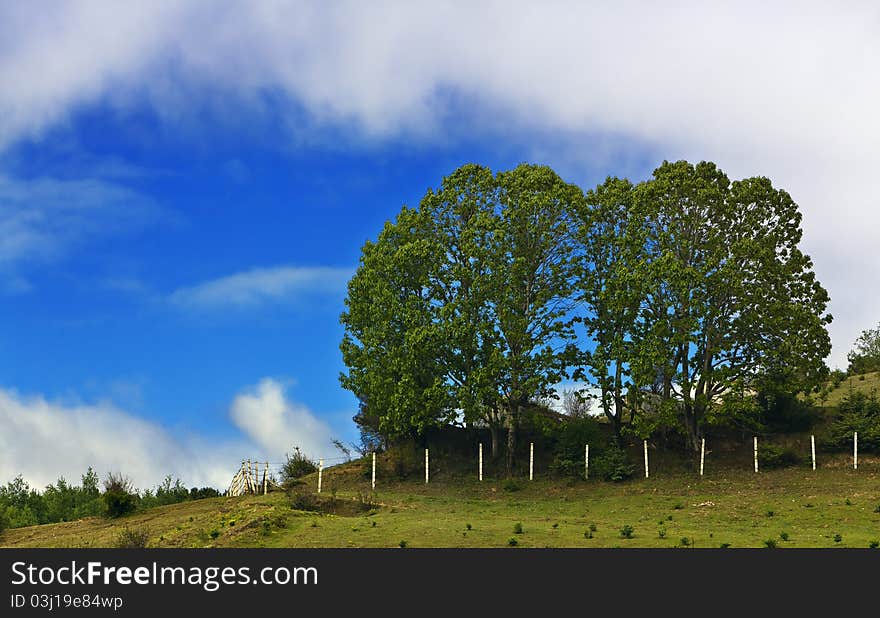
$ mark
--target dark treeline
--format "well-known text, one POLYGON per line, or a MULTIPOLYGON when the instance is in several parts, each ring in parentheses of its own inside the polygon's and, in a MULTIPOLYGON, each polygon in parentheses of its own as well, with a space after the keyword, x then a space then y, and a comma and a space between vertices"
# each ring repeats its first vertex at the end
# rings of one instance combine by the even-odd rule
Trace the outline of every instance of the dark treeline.
POLYGON ((186 489, 179 479, 172 481, 171 476, 167 476, 162 484, 153 489, 138 491, 125 479, 117 475, 109 475, 102 484, 97 474, 90 468, 82 475, 80 485, 75 485, 61 478, 41 491, 31 487, 20 475, 0 488, 0 529, 70 521, 91 516, 115 516, 142 509, 221 495, 216 489, 209 487, 186 489), (119 494, 123 496, 126 505, 123 512, 119 512, 117 501, 119 494))
POLYGON ((627 434, 646 438, 659 431, 677 433, 685 447, 696 450, 708 426, 759 424, 769 402, 810 392, 828 377, 823 359, 830 353, 828 295, 816 279, 810 258, 801 251, 801 215, 793 199, 763 176, 731 181, 714 163, 664 162, 647 181, 637 183, 614 177, 587 191, 564 181, 549 167, 525 164, 501 173, 476 164, 464 165, 429 190, 416 208, 406 207, 363 247, 359 268, 348 285, 341 348, 347 369, 340 382, 361 401, 356 420, 368 440, 422 439, 428 430, 463 421, 490 430, 492 457, 505 453, 510 471, 524 412, 534 402, 554 396, 554 386, 567 379, 590 383, 579 397, 593 397, 618 442, 627 434))

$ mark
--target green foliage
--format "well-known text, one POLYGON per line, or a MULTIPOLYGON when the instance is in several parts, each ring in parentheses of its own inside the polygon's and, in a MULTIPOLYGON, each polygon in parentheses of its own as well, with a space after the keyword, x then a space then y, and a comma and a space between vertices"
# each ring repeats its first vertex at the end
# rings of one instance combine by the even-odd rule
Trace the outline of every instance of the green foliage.
POLYGON ((773 469, 789 467, 799 465, 803 462, 803 456, 794 449, 764 442, 759 445, 758 451, 759 469, 773 469))
POLYGON ((110 472, 104 482, 104 486, 105 490, 102 496, 104 509, 104 513, 107 517, 114 518, 122 517, 131 513, 137 508, 138 502, 138 495, 135 491, 129 479, 120 474, 110 472))
POLYGON ((548 432, 548 437, 555 442, 554 458, 550 466, 551 473, 562 476, 583 477, 584 473, 585 444, 589 444, 594 457, 605 448, 606 441, 598 422, 594 417, 585 416, 583 417, 568 417, 548 432))
POLYGON ((513 547, 518 545, 518 539, 515 537, 510 537, 507 542, 508 546, 509 546, 513 547))
POLYGON ((869 543, 869 548, 871 549, 875 549, 879 547, 880 547, 880 541, 876 540, 871 540, 869 543))
POLYGON ((406 548, 408 545, 408 541, 404 540, 400 540, 398 544, 400 548, 406 548))
POLYGON ((286 454, 286 459, 280 471, 280 480, 285 487, 289 487, 296 482, 297 479, 317 471, 317 464, 306 456, 298 447, 294 447, 294 455, 286 454))
POLYGON ((149 530, 143 527, 137 528, 132 528, 126 527, 119 534, 115 543, 115 547, 127 549, 146 548, 148 544, 149 536, 149 530))
POLYGON ((636 468, 629 459, 625 451, 619 447, 612 446, 601 455, 596 458, 595 463, 591 463, 591 466, 601 478, 607 481, 620 482, 631 478, 635 473, 636 468))
POLYGON ((842 400, 838 407, 839 414, 832 423, 823 444, 824 447, 835 450, 851 449, 853 442, 853 433, 857 431, 859 435, 859 450, 866 452, 880 452, 880 404, 876 392, 866 394, 860 391, 853 391, 842 400))
POLYGON ((848 357, 849 365, 848 372, 853 375, 858 374, 862 374, 875 371, 880 371, 880 323, 876 329, 868 329, 862 332, 856 342, 853 350, 849 352, 848 357))
POLYGON ((775 539, 767 539, 763 541, 764 546, 769 549, 773 549, 777 548, 777 543, 775 539))
POLYGON ((842 541, 842 535, 838 533, 834 535, 833 540, 837 543, 843 542, 842 541))
POLYGON ((784 531, 780 533, 780 539, 783 541, 788 541, 790 537, 788 533, 784 531))
POLYGON ((514 524, 513 530, 514 534, 522 534, 523 532, 523 527, 521 523, 517 522, 518 523, 514 524))
POLYGON ((634 538, 634 527, 628 524, 621 527, 619 534, 621 538, 630 539, 634 538))
POLYGON ((522 490, 522 485, 514 479, 506 479, 502 484, 502 490, 509 492, 514 492, 522 490))

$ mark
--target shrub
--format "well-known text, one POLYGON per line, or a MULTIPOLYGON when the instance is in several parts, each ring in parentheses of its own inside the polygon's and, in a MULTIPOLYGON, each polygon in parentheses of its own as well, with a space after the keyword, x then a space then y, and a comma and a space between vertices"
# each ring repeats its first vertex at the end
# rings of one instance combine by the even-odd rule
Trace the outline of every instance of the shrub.
POLYGON ((129 479, 120 474, 110 473, 107 477, 104 482, 105 491, 102 497, 104 508, 104 512, 108 517, 117 518, 128 514, 134 511, 138 504, 138 496, 134 491, 129 479))
POLYGON ((513 530, 514 534, 522 534, 523 532, 523 527, 521 523, 517 522, 518 523, 514 524, 513 530))
POLYGON ((408 546, 408 542, 405 540, 400 540, 399 543, 399 547, 401 548, 405 548, 408 546))
POLYGON ((465 526, 468 531, 470 531, 472 528, 472 524, 467 522, 465 526))
POLYGON ((875 451, 880 450, 880 403, 875 392, 868 395, 862 392, 854 391, 847 395, 838 406, 839 416, 832 422, 826 438, 823 442, 823 446, 831 450, 848 450, 852 448, 853 432, 857 431, 859 435, 859 447, 861 451, 875 451))
POLYGON ((836 534, 835 534, 833 538, 836 543, 840 543, 842 540, 842 535, 838 533, 836 534))
POLYGON ((609 447, 601 456, 597 457, 593 467, 598 475, 603 479, 607 481, 620 482, 631 478, 635 472, 635 467, 629 460, 625 452, 618 447, 609 447))
POLYGON ((662 528, 661 527, 658 531, 658 538, 662 539, 666 538, 666 530, 662 528))
POLYGON ((801 464, 803 460, 802 456, 798 452, 791 448, 784 448, 777 445, 764 443, 766 444, 759 445, 758 453, 759 465, 761 469, 768 469, 783 468, 801 464))
POLYGON ((510 546, 512 547, 517 545, 518 544, 518 540, 514 537, 510 537, 507 542, 509 547, 510 546))
POLYGON ((690 538, 686 537, 682 537, 680 540, 680 545, 683 547, 688 547, 692 545, 692 542, 690 538))
POLYGON ((504 491, 511 492, 519 491, 522 487, 518 482, 512 479, 508 479, 502 484, 502 488, 504 491))
POLYGON ((780 533, 780 539, 787 542, 789 539, 790 538, 788 533, 783 531, 783 532, 780 533))
POLYGON ((298 447, 294 447, 294 455, 286 454, 286 460, 281 469, 280 474, 282 484, 287 487, 295 484, 298 479, 306 475, 317 471, 317 466, 315 462, 307 457, 298 447))
POLYGON ((295 492, 291 497, 290 504, 290 508, 294 510, 313 512, 321 511, 320 501, 317 494, 308 492, 295 492))
POLYGON ((593 531, 589 529, 584 532, 584 538, 588 539, 592 539, 593 537, 593 531))
POLYGON ((632 539, 634 535, 634 530, 633 526, 627 524, 622 527, 619 532, 621 538, 632 539))
POLYGON ((143 548, 147 547, 149 536, 149 531, 145 528, 141 528, 133 529, 126 527, 118 536, 115 543, 115 547, 120 548, 143 548))
POLYGON ((592 532, 596 532, 597 530, 597 526, 595 523, 591 523, 589 526, 589 530, 592 532))
POLYGON ((777 547, 777 543, 775 539, 768 539, 763 542, 763 543, 766 548, 773 549, 777 547))
POLYGON ((591 451, 598 453, 603 449, 605 442, 598 419, 590 416, 580 416, 578 417, 569 417, 555 429, 550 437, 555 439, 556 445, 553 461, 550 465, 550 472, 561 476, 578 477, 583 477, 584 471, 584 444, 591 444, 591 451))
POLYGON ((724 549, 730 548, 731 544, 726 542, 725 543, 721 543, 719 546, 719 548, 724 549))
POLYGON ((869 543, 869 548, 874 549, 880 547, 880 541, 876 540, 871 540, 869 543))

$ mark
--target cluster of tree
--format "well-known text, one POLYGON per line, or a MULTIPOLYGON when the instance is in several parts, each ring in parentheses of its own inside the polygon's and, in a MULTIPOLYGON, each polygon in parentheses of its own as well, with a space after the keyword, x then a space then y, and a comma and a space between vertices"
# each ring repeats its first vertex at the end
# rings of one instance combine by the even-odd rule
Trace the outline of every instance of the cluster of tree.
POLYGON ((220 496, 216 489, 209 487, 186 489, 177 478, 174 482, 170 476, 154 489, 139 491, 131 487, 130 483, 118 475, 109 475, 102 485, 97 474, 90 468, 81 476, 81 485, 73 485, 62 477, 55 483, 49 485, 41 492, 31 487, 20 475, 0 488, 0 527, 19 527, 76 520, 85 517, 101 515, 116 515, 112 501, 120 498, 112 492, 120 492, 126 495, 120 499, 126 504, 123 510, 144 509, 196 499, 220 496))
POLYGON ((418 438, 429 427, 463 421, 490 428, 493 457, 499 454, 499 431, 507 431, 507 462, 510 469, 524 403, 554 395, 554 387, 565 378, 588 381, 618 440, 624 429, 646 436, 660 427, 677 429, 695 449, 706 424, 759 414, 758 394, 770 386, 793 394, 816 386, 828 373, 822 359, 830 352, 828 296, 813 274, 811 259, 799 249, 801 216, 793 199, 762 176, 732 182, 714 163, 664 162, 647 181, 636 183, 613 177, 585 192, 547 167, 526 164, 498 173, 474 163, 458 169, 425 195, 417 208, 406 208, 363 248, 359 267, 348 285, 341 352, 348 371, 340 376, 341 384, 357 396, 361 405, 355 420, 370 436, 418 438))
POLYGON ((854 349, 848 354, 848 363, 849 361, 848 373, 852 375, 863 374, 871 372, 880 371, 880 323, 876 328, 864 330, 856 341, 854 349))

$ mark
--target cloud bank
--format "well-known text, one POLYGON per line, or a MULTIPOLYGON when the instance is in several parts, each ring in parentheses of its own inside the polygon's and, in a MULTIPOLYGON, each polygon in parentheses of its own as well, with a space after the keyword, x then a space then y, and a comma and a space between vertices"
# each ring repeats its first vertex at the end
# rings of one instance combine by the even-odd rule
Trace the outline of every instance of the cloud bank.
POLYGON ((805 213, 805 245, 833 299, 833 362, 841 363, 858 331, 876 322, 880 288, 876 285, 880 256, 874 249, 880 222, 872 181, 880 160, 880 82, 875 78, 880 59, 880 6, 870 3, 737 3, 724 6, 702 2, 514 3, 295 2, 225 3, 155 1, 142 5, 71 2, 49 11, 23 3, 6 3, 0 12, 0 145, 39 135, 90 103, 109 103, 121 112, 147 102, 167 123, 186 122, 216 104, 216 110, 273 107, 293 134, 315 127, 339 127, 368 140, 405 136, 428 143, 464 132, 566 135, 566 151, 592 162, 598 135, 635 143, 666 158, 713 159, 734 177, 761 174, 790 191, 805 213))
POLYGON ((0 389, 0 484, 20 474, 34 487, 43 487, 62 476, 76 482, 90 465, 102 476, 111 471, 125 473, 140 489, 155 486, 167 475, 178 477, 188 486, 210 485, 225 490, 240 461, 250 458, 278 462, 296 445, 315 458, 331 452, 331 430, 306 407, 288 400, 281 384, 269 378, 235 398, 230 407, 230 419, 239 433, 223 440, 210 440, 196 436, 182 436, 166 427, 138 417, 109 403, 75 404, 52 402, 41 396, 24 396, 12 390, 0 389))

